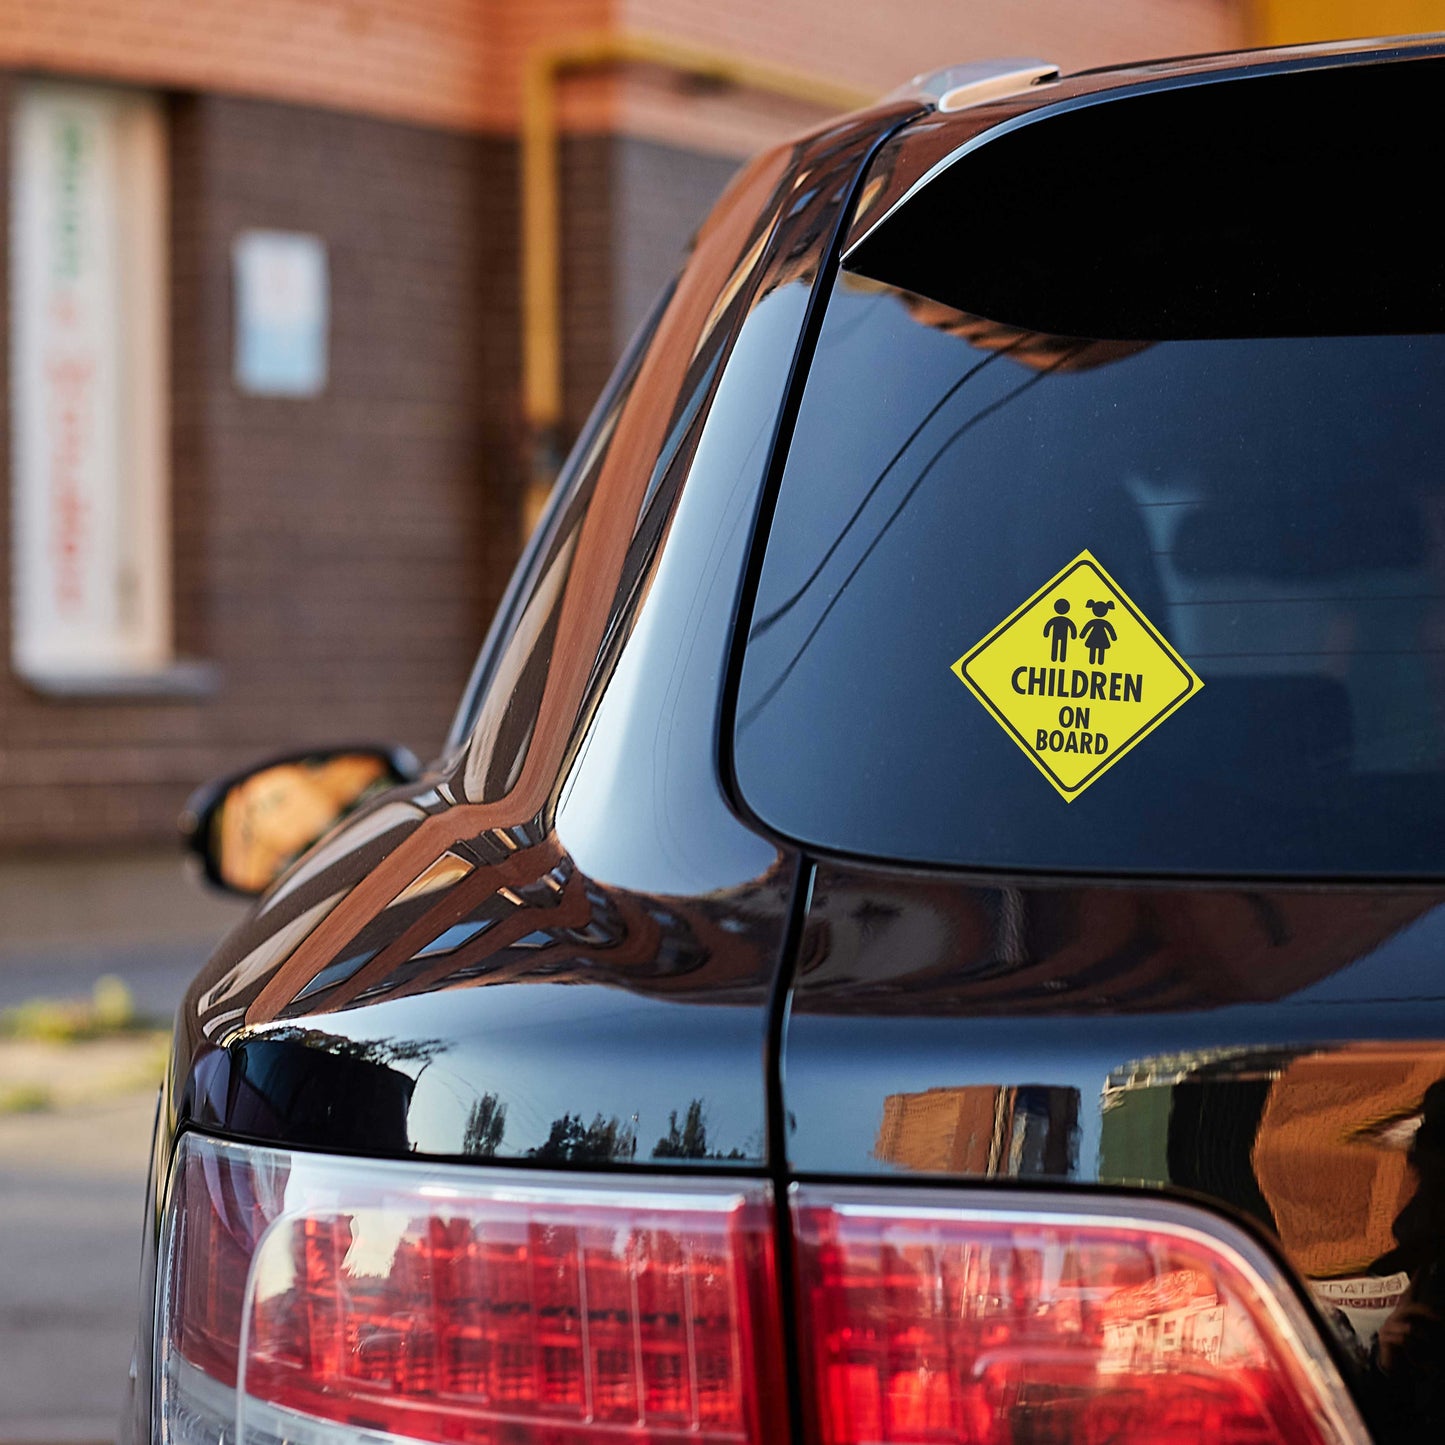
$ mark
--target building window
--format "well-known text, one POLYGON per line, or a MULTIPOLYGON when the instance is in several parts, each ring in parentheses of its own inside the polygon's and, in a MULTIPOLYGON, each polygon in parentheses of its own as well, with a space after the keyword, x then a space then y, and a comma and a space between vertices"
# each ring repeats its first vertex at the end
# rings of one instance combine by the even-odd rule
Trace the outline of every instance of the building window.
POLYGON ((324 241, 311 234, 248 229, 237 236, 233 244, 235 323, 234 377, 240 390, 254 396, 308 398, 323 394, 327 381, 328 271, 324 241))
POLYGON ((12 659, 16 673, 38 688, 60 692, 143 688, 173 671, 170 579, 166 139, 163 103, 153 95, 85 85, 29 81, 14 88, 11 161, 12 659))

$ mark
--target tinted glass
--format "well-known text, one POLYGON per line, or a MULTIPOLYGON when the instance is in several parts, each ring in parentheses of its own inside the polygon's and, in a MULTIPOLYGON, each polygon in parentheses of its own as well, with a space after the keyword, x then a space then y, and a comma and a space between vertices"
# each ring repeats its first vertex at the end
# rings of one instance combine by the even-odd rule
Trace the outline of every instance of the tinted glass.
MULTIPOLYGON (((1445 571, 1445 477, 1441 471, 1445 338, 1433 335, 1128 343, 1075 341, 1013 330, 847 275, 836 283, 788 456, 746 642, 734 734, 736 777, 747 804, 772 827, 816 846, 869 856, 982 867, 1319 876, 1440 873, 1445 866, 1445 571), (1075 798, 1067 802, 951 667, 1087 548, 1205 685, 1075 798)), ((1039 667, 1055 662, 1041 633, 1039 667)))

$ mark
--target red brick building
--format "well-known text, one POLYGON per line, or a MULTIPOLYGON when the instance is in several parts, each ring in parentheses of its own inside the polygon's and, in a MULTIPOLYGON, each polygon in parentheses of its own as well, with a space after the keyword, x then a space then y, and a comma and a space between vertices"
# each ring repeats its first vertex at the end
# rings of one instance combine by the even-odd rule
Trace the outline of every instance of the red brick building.
MULTIPOLYGON (((0 506, 0 638, 0 848, 161 839, 194 783, 285 746, 374 738, 434 751, 519 545, 524 481, 519 141, 525 56, 572 37, 651 34, 807 71, 871 95, 925 69, 991 54, 1036 54, 1070 68, 1133 57, 1224 48, 1311 27, 1307 6, 1237 0, 1127 0, 1103 9, 1057 0, 869 6, 812 0, 531 0, 0 0, 0 201, 7 284, 1 291, 0 414, 9 501, 0 506)), ((621 344, 739 158, 821 114, 801 101, 690 82, 662 68, 627 66, 570 74, 559 84, 563 433, 575 432, 621 344)), ((1389 16, 1370 6, 1369 28, 1414 28, 1435 8, 1399 0, 1389 16)), ((1338 0, 1313 29, 1348 34, 1361 7, 1338 0)))

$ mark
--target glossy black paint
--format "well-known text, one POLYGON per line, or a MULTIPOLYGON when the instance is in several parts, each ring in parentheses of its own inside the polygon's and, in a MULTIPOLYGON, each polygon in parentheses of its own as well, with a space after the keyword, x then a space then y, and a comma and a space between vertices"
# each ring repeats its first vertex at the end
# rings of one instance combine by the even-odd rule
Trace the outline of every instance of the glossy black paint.
POLYGON ((1410 1371, 1379 1369, 1374 1335, 1403 1297, 1437 1307, 1425 1292, 1445 1252, 1445 1175, 1439 1138, 1445 1105, 1445 892, 1438 887, 1114 886, 1018 877, 975 881, 829 862, 815 876, 783 1047, 790 1173, 949 1178, 1186 1192, 1252 1221, 1306 1284, 1340 1350, 1340 1363, 1380 1441, 1433 1440, 1444 1418, 1438 1333, 1418 1332, 1410 1371))
MULTIPOLYGON (((1323 1089, 1295 1088, 1286 1101, 1318 1136, 1323 1181, 1399 1119, 1366 1117, 1374 1069, 1419 1117, 1445 1041, 1445 990, 1435 984, 1445 891, 1427 888, 1230 888, 926 875, 802 857, 741 813, 725 785, 721 722, 734 626, 813 328, 812 287, 872 148, 907 116, 895 108, 839 125, 753 172, 731 199, 736 244, 694 283, 717 300, 648 355, 678 350, 679 365, 644 362, 633 391, 599 419, 615 447, 646 408, 669 419, 650 455, 601 459, 636 482, 615 567, 593 567, 596 527, 540 550, 562 594, 583 593, 602 624, 590 651, 569 644, 567 594, 540 607, 535 647, 517 656, 507 708, 418 781, 370 804, 292 870, 224 944, 185 997, 157 1135, 131 1440, 148 1440, 157 1198, 179 1132, 191 1128, 321 1150, 589 1167, 745 1170, 772 1174, 1003 1178, 1184 1190, 1251 1216, 1310 1279, 1324 1276, 1289 1243, 1294 1229, 1259 1141, 1279 1089, 1291 1069, 1323 1071, 1323 1089), (902 1098, 962 1090, 990 1119, 986 1139, 911 1154, 902 1098)), ((1403 1216, 1391 1202, 1341 1211, 1335 1244, 1351 1278, 1368 1269, 1370 1242, 1403 1216)), ((1407 1218, 1397 1248, 1432 1258, 1441 1234, 1424 1204, 1407 1218)), ((979 118, 920 122, 944 155, 979 118)), ((1139 80, 1126 72, 1059 82, 1079 94, 1139 80)), ((1399 1162, 1392 1200, 1413 1197, 1397 1141, 1399 1162)), ((865 217, 888 187, 863 193, 865 217)))
MULTIPOLYGON (((1199 1139, 1170 1138, 1165 1152, 1131 1151, 1105 1127, 1123 1096, 1159 1090, 1170 1105, 1178 1091, 1206 1081, 1222 1093, 1278 1078, 1292 1059, 1318 1054, 1347 1086, 1360 1044, 1379 1045, 1403 1065, 1445 1066, 1445 892, 1437 888, 1305 888, 1154 885, 1106 886, 1005 878, 964 885, 940 876, 833 863, 818 868, 785 1040, 790 1166, 800 1172, 945 1172, 1198 1188, 1251 1213, 1254 1195, 1210 1186, 1199 1139), (1043 1090, 1064 1133, 1026 1165, 990 1149, 948 1151, 880 1142, 890 1101, 908 1101, 928 1090, 1043 1090)), ((1258 1120, 1218 1114, 1208 1148, 1248 1160, 1258 1120)))
POLYGON ((535 848, 524 864, 551 863, 528 884, 499 886, 524 902, 515 905, 494 888, 480 899, 427 900, 458 921, 426 925, 466 941, 452 953, 414 952, 395 967, 372 970, 377 935, 361 945, 362 965, 340 960, 342 977, 333 987, 284 1003, 273 1020, 228 1034, 222 1047, 199 1050, 177 1105, 184 1122, 228 1134, 346 1152, 603 1164, 671 1158, 760 1162, 764 1155, 764 1111, 761 1073, 763 1014, 791 878, 787 863, 769 859, 758 877, 702 903, 596 883, 557 851, 535 848), (680 1156, 673 1135, 692 1111, 706 1127, 680 1156), (555 896, 543 880, 560 873, 565 877, 555 896))

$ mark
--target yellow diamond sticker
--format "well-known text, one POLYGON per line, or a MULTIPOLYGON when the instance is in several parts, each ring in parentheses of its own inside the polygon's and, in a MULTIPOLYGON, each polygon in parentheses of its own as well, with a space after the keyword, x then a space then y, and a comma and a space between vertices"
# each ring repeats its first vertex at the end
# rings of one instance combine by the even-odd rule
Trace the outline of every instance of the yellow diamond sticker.
POLYGON ((1087 549, 953 664, 952 669, 1068 802, 1074 799, 1204 686, 1203 682, 1087 549))

